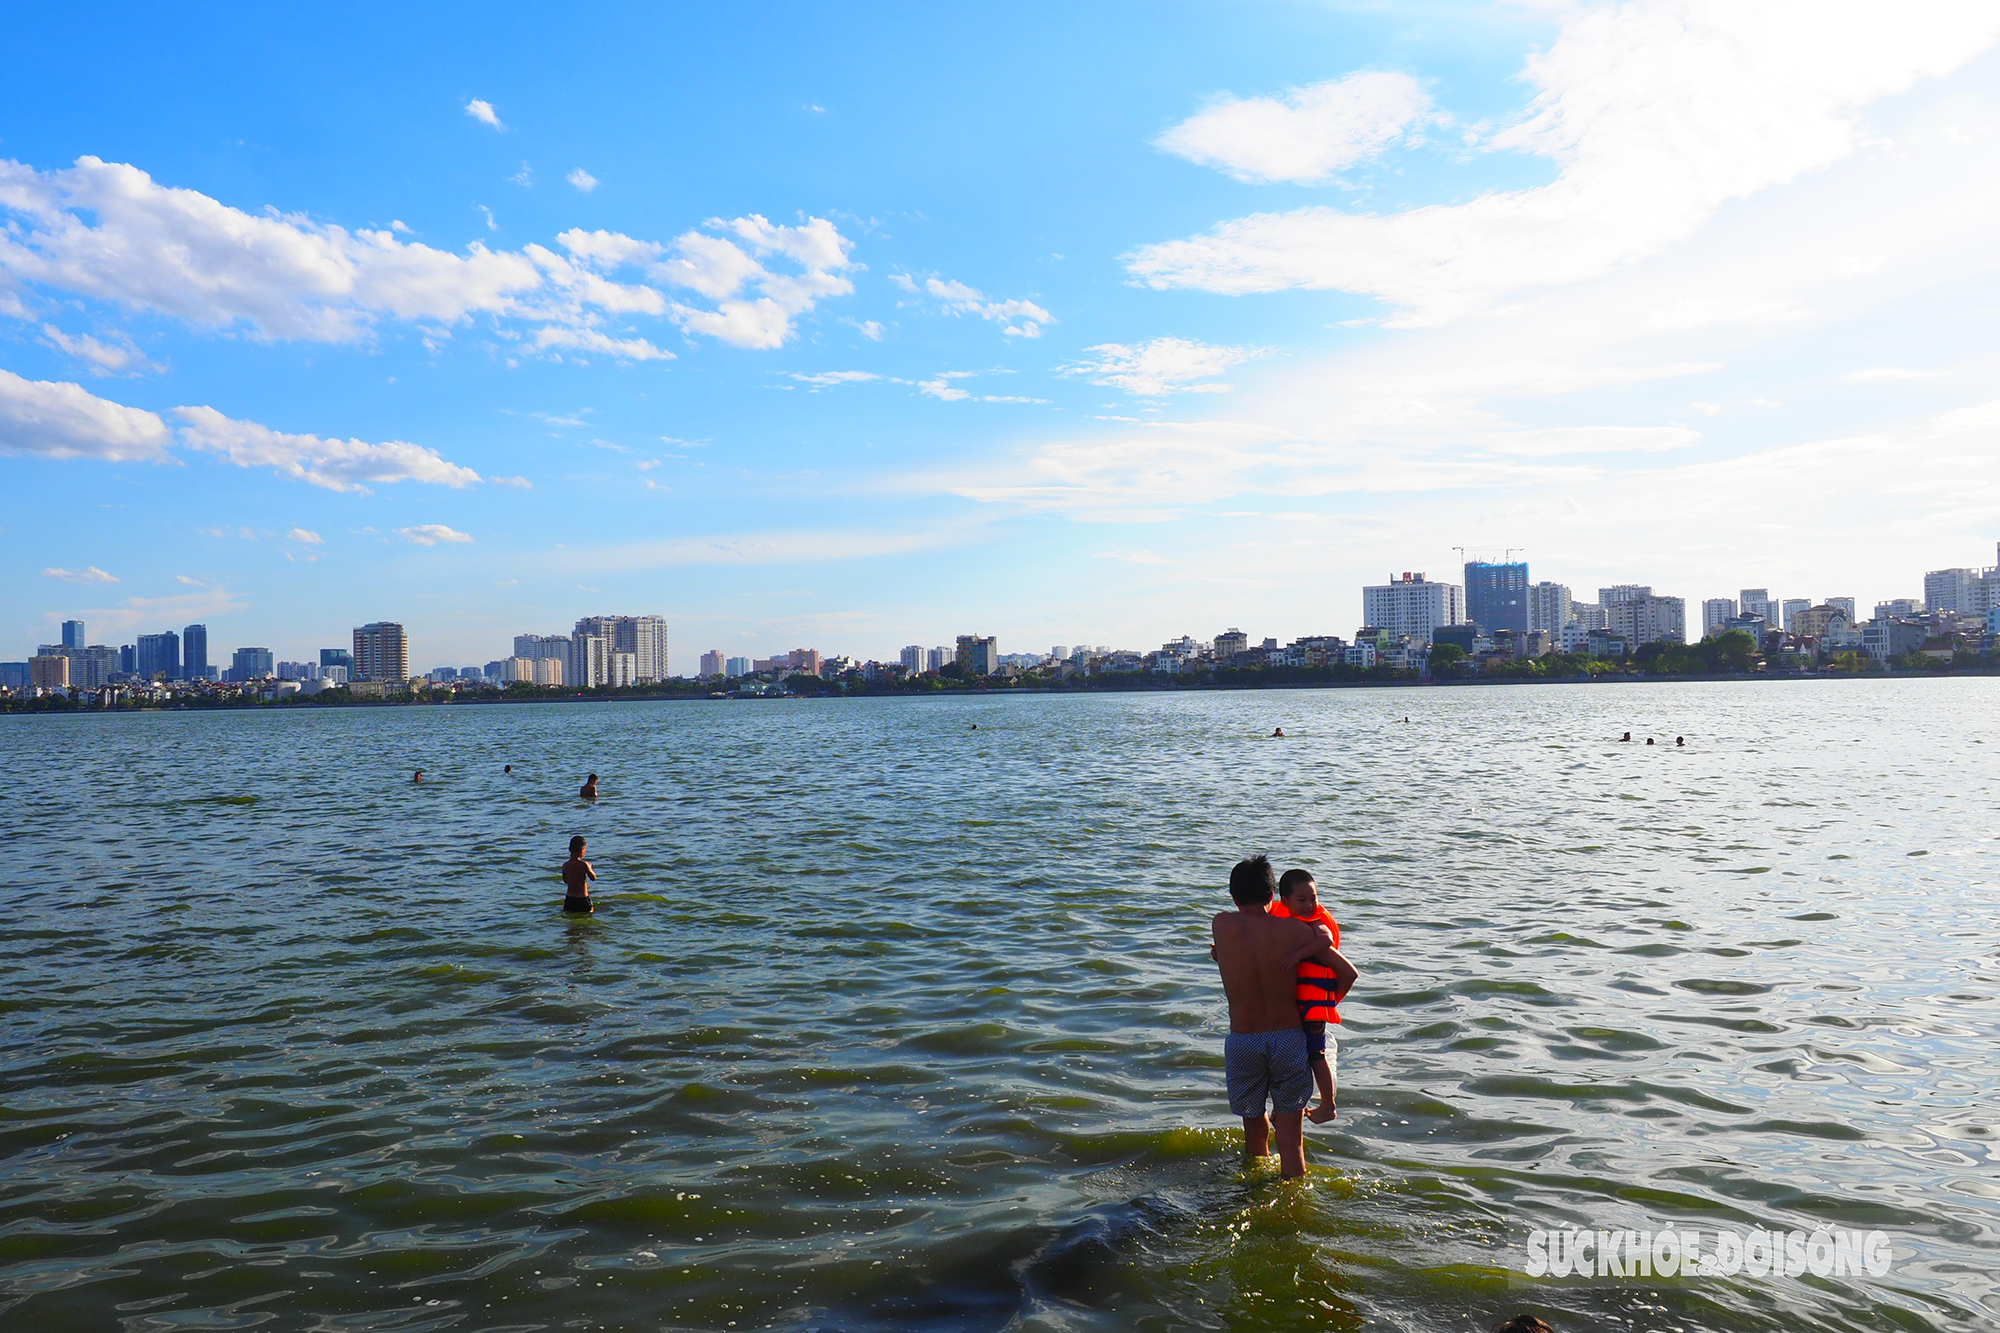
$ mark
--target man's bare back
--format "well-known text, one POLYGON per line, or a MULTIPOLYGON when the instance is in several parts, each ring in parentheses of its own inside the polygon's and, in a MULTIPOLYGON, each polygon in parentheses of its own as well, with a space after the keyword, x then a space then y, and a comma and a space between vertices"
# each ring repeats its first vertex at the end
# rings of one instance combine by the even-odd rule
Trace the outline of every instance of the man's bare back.
POLYGON ((1212 921, 1213 955, 1221 973, 1230 1012, 1231 1032, 1260 1033, 1300 1027, 1296 996, 1296 970, 1299 963, 1311 959, 1338 967, 1345 962, 1333 949, 1331 934, 1323 927, 1291 919, 1271 917, 1260 908, 1218 913, 1212 921))

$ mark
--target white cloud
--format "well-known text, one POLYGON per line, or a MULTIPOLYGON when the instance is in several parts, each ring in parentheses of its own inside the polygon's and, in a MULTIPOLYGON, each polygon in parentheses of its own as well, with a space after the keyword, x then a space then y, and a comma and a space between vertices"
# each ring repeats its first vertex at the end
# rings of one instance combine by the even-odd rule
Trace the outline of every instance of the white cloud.
POLYGON ((242 611, 246 608, 227 587, 205 587, 203 591, 159 598, 131 598, 114 607, 90 608, 76 612, 77 617, 87 621, 96 633, 110 643, 135 630, 154 630, 161 627, 208 621, 242 611))
POLYGON ((878 380, 884 378, 874 372, 858 371, 833 371, 809 374, 794 372, 789 373, 789 377, 802 383, 820 387, 824 387, 850 383, 860 383, 878 380))
MULTIPOLYGON (((979 290, 960 282, 932 277, 926 281, 924 290, 941 302, 946 310, 955 313, 970 314, 1008 325, 1003 331, 1008 335, 1030 338, 1041 336, 1042 325, 1057 322, 1050 313, 1035 303, 1022 299, 988 301, 979 290)), ((901 286, 916 291, 914 283, 904 276, 901 286)))
POLYGON ((101 376, 157 371, 163 368, 148 359, 126 335, 115 332, 108 341, 89 335, 68 335, 54 325, 44 324, 43 329, 45 342, 89 365, 91 374, 101 376))
POLYGON ((684 329, 748 347, 773 348, 790 339, 793 322, 823 298, 851 293, 849 242, 823 218, 784 227, 757 216, 711 220, 668 245, 605 232, 567 231, 556 239, 565 254, 538 244, 504 252, 474 242, 460 255, 402 238, 395 230, 351 230, 296 214, 245 212, 191 190, 164 187, 138 168, 84 156, 73 167, 44 173, 17 162, 0 162, 0 280, 14 280, 214 329, 244 328, 258 338, 364 342, 382 320, 420 321, 430 337, 478 316, 557 331, 528 345, 552 352, 588 348, 633 360, 658 360, 670 355, 639 336, 604 328, 609 317, 671 318, 684 329), (718 303, 709 309, 669 299, 664 289, 679 286, 718 303), (647 282, 613 282, 611 272, 637 266, 647 282))
POLYGON ((426 524, 395 529, 396 533, 412 543, 428 547, 444 543, 470 543, 474 541, 473 537, 443 524, 426 524))
POLYGON ((1227 392, 1228 385, 1193 383, 1222 374, 1240 363, 1271 355, 1263 348, 1222 346, 1173 337, 1160 337, 1135 347, 1119 344, 1103 344, 1085 349, 1096 354, 1096 359, 1060 367, 1063 374, 1088 376, 1092 384, 1116 387, 1140 397, 1155 397, 1184 392, 1227 392))
POLYGON ((1430 99, 1416 79, 1394 72, 1360 72, 1339 80, 1294 89, 1277 98, 1226 99, 1166 131, 1154 141, 1156 146, 1199 164, 1215 167, 1241 180, 1316 183, 1377 154, 1407 136, 1430 113, 1430 99))
POLYGON ((531 188, 533 184, 533 170, 530 164, 524 160, 519 170, 512 176, 507 178, 513 183, 525 188, 531 188))
POLYGON ((51 567, 40 571, 42 577, 74 583, 101 583, 108 584, 121 582, 118 578, 95 566, 89 566, 76 570, 51 567))
POLYGON ((599 184, 599 180, 579 166, 566 176, 568 182, 578 190, 587 193, 593 191, 599 184))
POLYGON ((491 484, 515 489, 532 490, 533 486, 532 482, 524 476, 494 476, 487 479, 491 484))
POLYGON ((1691 447, 1701 442, 1702 432, 1678 426, 1586 426, 1553 428, 1496 434, 1486 441, 1487 447, 1497 453, 1535 457, 1624 452, 1661 452, 1691 447))
POLYGON ((372 443, 279 432, 258 423, 233 419, 208 406, 175 408, 175 415, 182 421, 181 438, 190 446, 219 454, 238 467, 270 467, 283 475, 337 491, 366 491, 369 483, 421 482, 458 488, 481 480, 474 470, 448 462, 431 449, 399 441, 372 443))
POLYGON ((316 532, 309 530, 295 527, 286 534, 288 540, 298 543, 312 545, 318 545, 323 544, 323 538, 316 532))
POLYGON ((843 320, 855 328, 865 337, 872 341, 881 341, 885 331, 883 324, 873 320, 860 321, 843 320))
POLYGON ((1879 367, 1853 371, 1841 377, 1847 382, 1857 383, 1902 382, 1937 379, 1948 376, 1951 372, 1937 369, 1921 370, 1890 367, 1879 367))
POLYGON ((1198 238, 1146 246, 1127 257, 1131 272, 1149 285, 1241 293, 1297 287, 1344 290, 1376 297, 1398 308, 1400 324, 1434 323, 1484 309, 1523 289, 1576 282, 1611 272, 1685 238, 1724 205, 1842 160, 1865 141, 1854 120, 1859 108, 1956 68, 1989 45, 2000 26, 2000 11, 1979 3, 1892 8, 1856 0, 1801 0, 1753 5, 1701 4, 1686 0, 1636 0, 1628 5, 1572 8, 1554 45, 1527 61, 1526 76, 1540 90, 1526 117, 1485 141, 1487 150, 1532 153, 1557 163, 1559 175, 1547 185, 1385 215, 1350 214, 1323 207, 1238 218, 1198 238))
POLYGON ((486 101, 474 98, 466 103, 464 109, 467 115, 497 130, 505 129, 492 105, 486 101))
POLYGON ((0 453, 27 454, 55 458, 89 458, 105 461, 168 461, 172 436, 164 421, 152 412, 120 405, 96 396, 74 383, 31 381, 0 368, 0 453))
POLYGON ((595 329, 546 326, 537 331, 534 343, 539 348, 601 353, 623 361, 676 360, 674 353, 656 346, 644 338, 616 338, 595 329))
POLYGON ((965 400, 971 396, 968 391, 956 388, 943 378, 917 382, 917 387, 925 394, 947 402, 965 400))

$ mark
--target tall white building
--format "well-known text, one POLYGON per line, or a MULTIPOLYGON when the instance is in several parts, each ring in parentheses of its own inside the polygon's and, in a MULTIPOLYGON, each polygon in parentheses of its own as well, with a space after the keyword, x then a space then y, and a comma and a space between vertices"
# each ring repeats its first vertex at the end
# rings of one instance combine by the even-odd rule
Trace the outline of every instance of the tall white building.
POLYGON ((513 656, 533 661, 549 659, 568 660, 570 645, 569 636, 524 634, 515 636, 513 642, 513 656))
POLYGON ((725 666, 725 674, 731 678, 751 675, 752 660, 746 656, 733 656, 726 659, 725 666))
POLYGON ((1736 600, 1727 598, 1712 598, 1704 601, 1702 605, 1703 615, 1703 638, 1709 638, 1721 632, 1728 621, 1737 615, 1736 600))
POLYGON ((1639 600, 1652 596, 1652 588, 1648 585, 1639 585, 1625 584, 1599 589, 1599 603, 1607 608, 1616 603, 1639 600))
POLYGON ((699 660, 699 673, 702 678, 712 678, 724 675, 724 657, 720 650, 711 650, 702 654, 699 660))
POLYGON ((1825 604, 1839 609, 1843 611, 1850 626, 1856 625, 1860 623, 1857 617, 1856 598, 1848 597, 1828 597, 1825 604))
MULTIPOLYGON (((1797 616, 1811 608, 1812 604, 1811 599, 1801 598, 1794 598, 1771 604, 1779 607, 1781 618, 1777 623, 1778 627, 1789 633, 1793 631, 1797 616)), ((1767 615, 1767 624, 1772 622, 1767 615)))
POLYGON ((927 669, 927 651, 922 645, 913 644, 904 647, 900 653, 900 664, 912 675, 923 674, 927 669))
POLYGON ((1745 588, 1740 591, 1738 600, 1741 614, 1747 615, 1754 614, 1763 616, 1768 626, 1779 623, 1779 610, 1777 599, 1772 598, 1767 588, 1745 588))
POLYGON ((1654 596, 1647 589, 1646 595, 1607 602, 1605 606, 1611 631, 1621 636, 1635 649, 1643 644, 1655 642, 1685 644, 1685 604, 1683 598, 1654 596))
POLYGON ((1422 573, 1404 572, 1386 584, 1363 586, 1363 623, 1396 637, 1407 636, 1414 641, 1429 645, 1433 630, 1440 626, 1462 623, 1465 618, 1465 592, 1460 585, 1428 581, 1422 573))
POLYGON ((1527 592, 1528 614, 1528 627, 1530 631, 1541 629, 1556 635, 1572 618, 1573 596, 1568 586, 1552 582, 1544 581, 1532 585, 1527 592))
POLYGON ((956 660, 956 648, 939 646, 927 649, 925 656, 925 671, 938 672, 956 660))
POLYGON ((669 678, 668 630, 664 618, 657 615, 636 616, 598 616, 581 618, 576 624, 575 635, 601 637, 609 642, 611 652, 630 653, 634 659, 634 683, 648 683, 669 678))
POLYGON ((1586 629, 1608 629, 1608 619, 1605 607, 1600 603, 1592 603, 1571 601, 1571 622, 1582 625, 1586 629))

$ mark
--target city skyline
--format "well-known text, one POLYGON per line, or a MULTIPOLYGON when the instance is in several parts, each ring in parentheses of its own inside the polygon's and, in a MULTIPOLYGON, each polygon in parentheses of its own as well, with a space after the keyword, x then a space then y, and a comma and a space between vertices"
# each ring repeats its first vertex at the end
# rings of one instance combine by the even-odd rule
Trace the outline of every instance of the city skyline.
POLYGON ((0 628, 23 657, 79 618, 106 644, 205 623, 214 665, 245 645, 298 661, 385 614, 408 624, 417 665, 486 661, 516 633, 554 631, 597 606, 653 607, 673 626, 672 672, 691 675, 706 648, 755 660, 803 643, 878 661, 977 627, 1007 648, 1078 640, 1145 645, 1237 624, 1280 639, 1354 629, 1363 587, 1404 569, 1458 570, 1457 546, 1585 590, 1634 580, 1685 600, 1692 637, 1704 602, 1762 585, 1779 597, 1922 598, 1922 572, 1983 565, 2000 515, 1993 303, 2000 17, 1978 6, 1862 11, 1811 23, 1643 0, 1624 5, 1409 13, 1179 5, 1020 14, 808 15, 752 32, 725 15, 604 9, 536 38, 476 29, 454 11, 404 12, 396 51, 278 12, 249 25, 139 14, 105 32, 79 11, 19 15, 17 75, 0 94, 0 469, 0 628), (1005 102, 966 91, 1026 82, 1038 96, 1005 102))

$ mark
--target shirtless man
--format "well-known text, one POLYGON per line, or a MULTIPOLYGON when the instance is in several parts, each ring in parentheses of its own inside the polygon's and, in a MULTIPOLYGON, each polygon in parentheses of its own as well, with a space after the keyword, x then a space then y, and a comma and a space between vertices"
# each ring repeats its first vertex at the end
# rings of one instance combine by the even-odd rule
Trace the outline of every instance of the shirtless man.
POLYGON ((1325 928, 1266 914, 1276 888, 1276 876, 1267 857, 1259 855, 1236 864, 1230 875, 1230 894, 1238 909, 1214 916, 1212 954, 1220 970, 1230 1010, 1230 1032, 1225 1043, 1225 1067, 1231 1110, 1244 1120, 1246 1152, 1251 1156, 1269 1156, 1274 1123, 1283 1176, 1304 1175, 1303 1117, 1314 1086, 1305 1037, 1296 1000, 1296 968, 1309 959, 1332 968, 1341 992, 1352 985, 1358 974, 1334 946, 1325 928), (1266 1118, 1267 1099, 1274 1114, 1266 1118))

